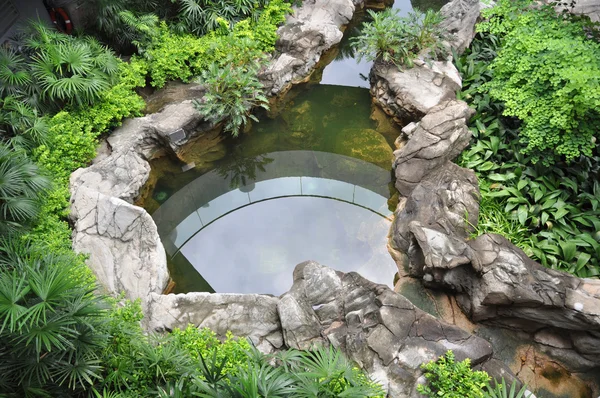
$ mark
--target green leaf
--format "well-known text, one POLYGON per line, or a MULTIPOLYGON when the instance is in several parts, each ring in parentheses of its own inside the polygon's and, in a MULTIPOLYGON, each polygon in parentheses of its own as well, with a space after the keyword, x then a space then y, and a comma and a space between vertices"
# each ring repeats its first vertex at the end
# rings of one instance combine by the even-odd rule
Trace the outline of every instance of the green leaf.
POLYGON ((574 258, 576 251, 577 248, 574 242, 566 242, 562 241, 564 242, 559 242, 559 246, 560 246, 562 252, 563 258, 565 261, 569 262, 574 258))
POLYGON ((524 226, 528 217, 528 207, 525 205, 520 205, 517 212, 519 223, 524 226))

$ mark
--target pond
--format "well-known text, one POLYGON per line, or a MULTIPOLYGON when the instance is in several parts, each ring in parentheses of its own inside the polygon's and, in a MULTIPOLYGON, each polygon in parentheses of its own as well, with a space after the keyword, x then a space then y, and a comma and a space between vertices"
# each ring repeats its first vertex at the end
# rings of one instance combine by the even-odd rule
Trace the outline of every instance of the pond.
MULTIPOLYGON (((371 103, 367 79, 370 63, 357 64, 348 46, 348 38, 356 32, 357 23, 348 27, 337 58, 323 69, 320 83, 295 87, 281 102, 276 116, 264 114, 243 134, 236 138, 220 136, 203 137, 185 148, 186 162, 165 156, 151 161, 152 172, 145 194, 140 203, 149 211, 156 223, 169 260, 169 272, 175 284, 173 292, 182 293, 193 291, 282 294, 291 287, 295 265, 305 260, 314 260, 343 272, 356 271, 373 282, 392 286, 397 267, 387 250, 387 237, 397 200, 393 186, 391 165, 394 140, 400 135, 400 128, 371 103)), ((411 8, 401 7, 404 15, 411 8)))

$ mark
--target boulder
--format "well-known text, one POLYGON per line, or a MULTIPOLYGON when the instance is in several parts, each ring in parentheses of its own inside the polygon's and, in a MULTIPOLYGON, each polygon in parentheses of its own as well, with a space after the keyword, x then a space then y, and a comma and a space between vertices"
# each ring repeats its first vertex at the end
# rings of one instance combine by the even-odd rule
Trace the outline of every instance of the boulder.
MULTIPOLYGON (((436 240, 435 245, 443 251, 438 255, 448 257, 450 262, 456 261, 443 253, 446 249, 455 254, 467 251, 464 240, 470 234, 477 223, 479 211, 479 194, 477 178, 471 170, 462 168, 448 161, 444 166, 429 175, 415 187, 402 206, 396 211, 391 230, 391 244, 394 249, 406 253, 416 253, 413 249, 420 249, 424 246, 418 241, 429 237, 436 240), (423 227, 432 232, 422 234, 423 227), (442 235, 435 232, 442 231, 442 235)), ((423 263, 420 254, 411 258, 410 265, 414 268, 411 273, 422 276, 423 263)))
POLYGON ((390 397, 417 397, 416 385, 423 380, 420 364, 436 359, 450 349, 454 351, 458 361, 469 357, 474 365, 486 362, 492 356, 492 347, 488 342, 453 325, 444 323, 414 306, 409 300, 385 286, 372 283, 356 273, 340 273, 314 262, 306 262, 296 266, 294 273, 294 282, 290 291, 282 296, 277 306, 286 345, 293 348, 305 349, 317 344, 330 344, 342 350, 345 354, 382 383, 388 391, 390 397))
POLYGON ((81 185, 72 195, 71 217, 77 220, 73 233, 73 249, 77 252, 89 255, 88 264, 97 277, 98 282, 108 293, 117 294, 124 292, 128 299, 142 299, 144 309, 146 300, 149 293, 162 293, 169 279, 165 252, 155 225, 150 215, 140 208, 115 197, 108 196, 81 185))
POLYGON ((293 14, 287 17, 286 23, 278 29, 278 39, 276 45, 276 55, 269 65, 260 75, 260 79, 263 83, 268 94, 275 95, 285 92, 294 84, 306 81, 319 61, 322 54, 340 42, 343 36, 342 29, 353 17, 355 6, 352 0, 310 0, 304 2, 300 8, 294 8, 293 14))
POLYGON ((401 148, 394 152, 395 159, 393 163, 396 179, 396 187, 402 196, 408 196, 417 184, 432 172, 439 169, 455 158, 468 146, 471 135, 466 123, 474 112, 464 101, 447 101, 432 108, 426 116, 422 118, 417 127, 411 134, 410 140, 401 148))
POLYGON ((444 20, 441 25, 448 32, 448 43, 450 47, 454 49, 460 54, 468 47, 475 36, 475 24, 479 21, 481 10, 493 6, 493 1, 485 2, 478 0, 452 0, 443 6, 441 10, 444 20))
POLYGON ((375 63, 370 73, 371 87, 371 93, 378 105, 389 115, 408 122, 420 119, 438 105, 443 102, 454 99, 457 91, 461 89, 462 83, 460 75, 451 61, 425 61, 421 59, 415 59, 413 68, 404 67, 400 69, 394 64, 379 61, 375 63))
POLYGON ((277 311, 278 298, 269 295, 249 294, 222 294, 196 293, 162 295, 154 293, 149 296, 147 315, 145 321, 149 330, 160 332, 170 331, 176 328, 184 329, 190 324, 200 328, 209 328, 218 335, 225 336, 229 330, 236 336, 250 338, 256 346, 264 352, 271 352, 282 347, 283 341, 280 322, 277 311))
POLYGON ((572 9, 568 8, 571 13, 578 14, 583 14, 588 16, 592 21, 596 22, 600 22, 600 1, 596 0, 577 0, 574 5, 572 9))

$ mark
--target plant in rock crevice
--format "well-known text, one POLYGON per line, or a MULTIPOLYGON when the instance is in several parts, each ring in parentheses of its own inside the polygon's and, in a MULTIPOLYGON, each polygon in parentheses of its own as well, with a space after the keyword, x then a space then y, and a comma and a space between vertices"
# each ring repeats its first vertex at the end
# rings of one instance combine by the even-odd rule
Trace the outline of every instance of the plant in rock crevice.
POLYGON ((445 33, 444 29, 440 27, 443 18, 440 13, 430 10, 424 13, 417 10, 412 11, 405 17, 400 17, 395 9, 388 9, 381 12, 367 11, 371 20, 363 24, 362 33, 352 40, 352 45, 356 52, 358 60, 365 59, 369 61, 380 60, 386 62, 391 62, 399 66, 405 66, 412 67, 414 59, 426 49, 426 59, 438 60, 446 56, 447 52, 443 44, 445 33))
POLYGON ((234 137, 238 135, 242 127, 246 125, 249 119, 258 122, 257 118, 250 113, 254 107, 261 107, 268 110, 268 100, 262 92, 263 86, 257 77, 258 67, 250 65, 232 65, 220 67, 214 62, 202 75, 201 83, 206 86, 206 92, 201 100, 193 100, 194 107, 206 118, 215 123, 225 119, 224 131, 231 133, 234 137))

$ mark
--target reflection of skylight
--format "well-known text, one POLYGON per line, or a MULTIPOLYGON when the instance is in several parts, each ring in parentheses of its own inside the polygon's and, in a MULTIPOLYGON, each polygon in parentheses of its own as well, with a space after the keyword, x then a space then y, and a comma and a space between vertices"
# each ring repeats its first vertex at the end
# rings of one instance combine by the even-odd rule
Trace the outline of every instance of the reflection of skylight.
MULTIPOLYGON (((214 221, 234 211, 257 202, 284 197, 320 197, 338 200, 365 208, 383 217, 389 217, 392 213, 387 206, 387 198, 369 190, 346 182, 323 178, 311 177, 282 177, 255 183, 250 192, 244 192, 239 189, 232 190, 208 202, 208 206, 204 205, 195 210, 174 228, 166 237, 162 237, 163 241, 167 240, 165 246, 170 255, 174 255, 190 238, 214 221)), ((167 201, 163 206, 168 205, 167 201)))

